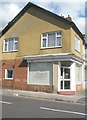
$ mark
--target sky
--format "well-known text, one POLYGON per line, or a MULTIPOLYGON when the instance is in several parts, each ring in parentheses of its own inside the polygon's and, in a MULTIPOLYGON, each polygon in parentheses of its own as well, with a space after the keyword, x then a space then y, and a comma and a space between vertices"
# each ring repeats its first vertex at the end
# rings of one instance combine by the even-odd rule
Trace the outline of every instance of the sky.
POLYGON ((70 0, 1 0, 0 3, 0 32, 3 28, 4 29, 5 26, 20 12, 28 2, 31 2, 43 8, 52 12, 61 16, 62 14, 65 18, 66 17, 69 15, 71 16, 73 21, 79 29, 84 35, 85 32, 85 22, 87 19, 86 20, 87 15, 85 14, 85 10, 87 10, 85 6, 87 6, 86 2, 87 4, 86 0, 73 0, 73 2, 70 2, 70 0))

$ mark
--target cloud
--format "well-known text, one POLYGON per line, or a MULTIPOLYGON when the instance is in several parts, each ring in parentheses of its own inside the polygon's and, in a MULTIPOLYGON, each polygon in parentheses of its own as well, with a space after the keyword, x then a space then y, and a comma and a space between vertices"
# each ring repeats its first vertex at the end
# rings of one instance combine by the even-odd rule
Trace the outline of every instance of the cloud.
POLYGON ((4 5, 4 3, 0 5, 0 26, 1 24, 0 28, 1 27, 7 26, 5 25, 12 20, 18 13, 21 9, 19 8, 20 7, 15 4, 12 3, 8 4, 10 3, 5 3, 4 5))

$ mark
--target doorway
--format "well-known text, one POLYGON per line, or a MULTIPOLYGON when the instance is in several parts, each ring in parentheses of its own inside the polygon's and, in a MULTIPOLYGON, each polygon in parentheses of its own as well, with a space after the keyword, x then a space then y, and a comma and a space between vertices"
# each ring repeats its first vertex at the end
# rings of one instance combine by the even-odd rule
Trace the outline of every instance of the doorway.
POLYGON ((61 76, 60 81, 60 90, 70 90, 71 88, 71 72, 70 67, 65 67, 61 66, 61 74, 60 78, 61 76))

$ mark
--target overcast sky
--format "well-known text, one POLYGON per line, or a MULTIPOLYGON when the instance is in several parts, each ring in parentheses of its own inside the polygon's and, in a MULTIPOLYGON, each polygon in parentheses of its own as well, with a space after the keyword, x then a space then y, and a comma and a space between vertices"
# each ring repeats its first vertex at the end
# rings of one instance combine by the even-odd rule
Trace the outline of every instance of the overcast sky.
POLYGON ((70 2, 70 0, 2 0, 0 3, 0 30, 2 30, 8 23, 10 21, 21 11, 28 2, 31 2, 39 6, 43 7, 43 8, 48 10, 59 15, 61 15, 61 14, 65 17, 67 17, 69 14, 72 18, 72 19, 82 33, 85 33, 85 1, 87 0, 73 0, 73 2, 70 2))

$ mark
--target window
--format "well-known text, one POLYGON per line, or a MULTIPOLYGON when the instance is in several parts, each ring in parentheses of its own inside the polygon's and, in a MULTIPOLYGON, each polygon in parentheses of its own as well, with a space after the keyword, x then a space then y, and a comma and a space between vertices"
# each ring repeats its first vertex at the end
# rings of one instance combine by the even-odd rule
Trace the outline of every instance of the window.
POLYGON ((13 69, 5 69, 5 79, 13 79, 13 69))
POLYGON ((10 39, 5 39, 4 42, 4 47, 3 51, 6 52, 17 51, 18 45, 18 38, 8 38, 10 39))
POLYGON ((81 82, 82 78, 82 66, 80 64, 76 63, 76 80, 77 84, 79 82, 81 82))
POLYGON ((48 63, 46 62, 40 62, 42 63, 38 62, 40 63, 29 63, 29 80, 28 84, 43 85, 53 85, 53 63, 49 62, 48 63))
POLYGON ((76 35, 75 38, 75 51, 76 49, 79 53, 80 51, 80 40, 76 35))
POLYGON ((42 43, 41 48, 48 48, 57 47, 61 47, 62 45, 62 43, 61 32, 52 32, 50 33, 43 33, 42 36, 42 43))
POLYGON ((70 79, 70 69, 66 68, 64 70, 64 79, 70 79))

